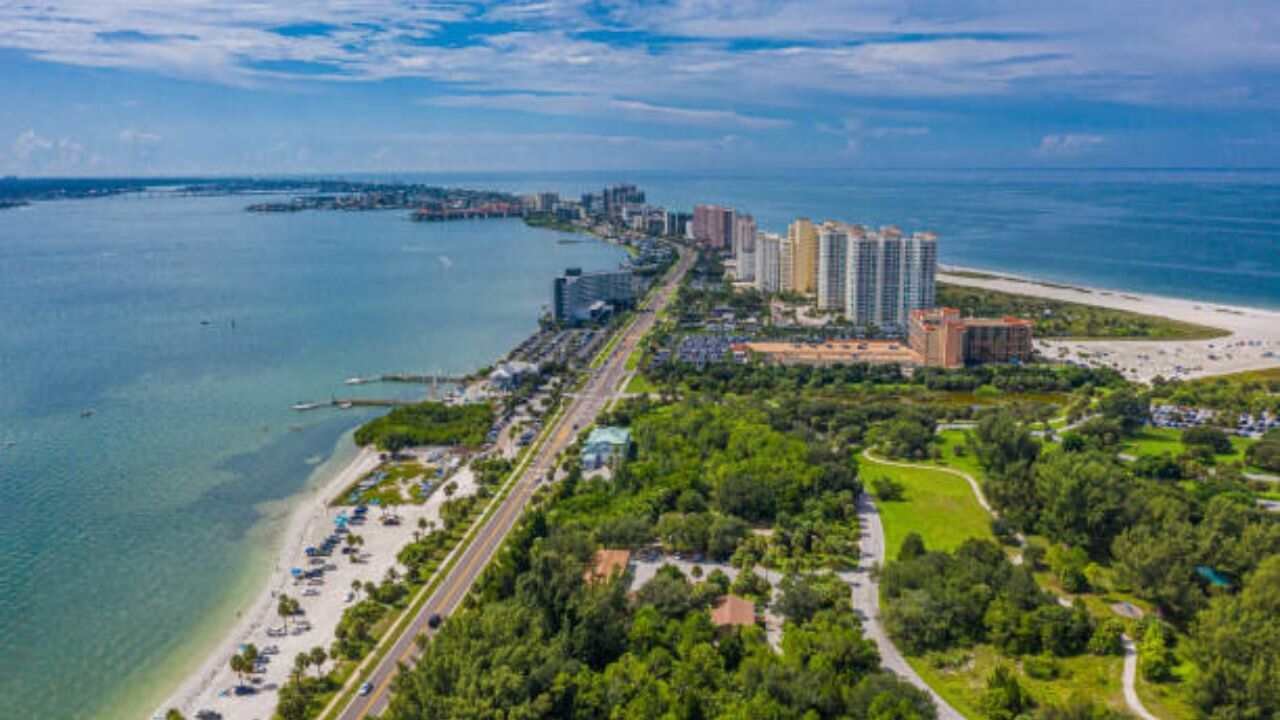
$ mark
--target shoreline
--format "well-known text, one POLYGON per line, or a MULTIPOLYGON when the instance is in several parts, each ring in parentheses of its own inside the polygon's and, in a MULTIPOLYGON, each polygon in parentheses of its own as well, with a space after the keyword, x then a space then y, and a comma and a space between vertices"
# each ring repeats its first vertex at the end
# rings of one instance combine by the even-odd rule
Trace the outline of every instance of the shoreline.
POLYGON ((354 429, 342 433, 329 458, 314 469, 305 489, 296 496, 278 502, 286 506, 298 503, 287 514, 276 551, 266 555, 274 558, 274 565, 267 574, 266 581, 230 627, 210 634, 216 640, 206 651, 195 654, 204 659, 191 670, 181 674, 182 680, 167 693, 164 700, 153 712, 161 718, 169 708, 187 706, 209 691, 227 665, 227 658, 236 653, 240 644, 246 642, 274 616, 274 602, 279 592, 288 588, 292 581, 288 571, 291 562, 302 552, 307 538, 318 522, 328 519, 326 509, 330 500, 378 464, 378 451, 371 448, 357 448, 354 456, 338 468, 330 468, 329 464, 344 444, 351 442, 354 429), (331 477, 311 482, 315 477, 329 469, 333 470, 331 477))
POLYGON ((1127 379, 1148 383, 1156 377, 1184 380, 1280 367, 1280 310, 1166 296, 1084 285, 1060 283, 980 268, 940 265, 937 278, 940 282, 1138 313, 1220 329, 1229 335, 1207 340, 1080 339, 1035 338, 1036 347, 1050 359, 1113 367, 1121 371, 1127 379))

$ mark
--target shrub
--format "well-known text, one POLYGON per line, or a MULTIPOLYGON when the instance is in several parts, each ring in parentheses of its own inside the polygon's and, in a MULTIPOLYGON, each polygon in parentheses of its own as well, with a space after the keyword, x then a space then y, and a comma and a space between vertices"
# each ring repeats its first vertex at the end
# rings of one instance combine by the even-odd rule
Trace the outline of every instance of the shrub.
POLYGON ((900 483, 892 478, 885 476, 871 479, 871 485, 874 493, 877 498, 882 501, 894 501, 903 500, 905 493, 905 487, 900 483))
POLYGON ((1124 623, 1118 619, 1112 618, 1098 625, 1089 641, 1088 650, 1092 655, 1122 655, 1124 650, 1123 643, 1124 623))
POLYGON ((1027 676, 1039 680, 1051 680, 1057 678, 1061 672, 1060 662, 1051 657, 1039 655, 1026 657, 1022 663, 1022 667, 1027 676))

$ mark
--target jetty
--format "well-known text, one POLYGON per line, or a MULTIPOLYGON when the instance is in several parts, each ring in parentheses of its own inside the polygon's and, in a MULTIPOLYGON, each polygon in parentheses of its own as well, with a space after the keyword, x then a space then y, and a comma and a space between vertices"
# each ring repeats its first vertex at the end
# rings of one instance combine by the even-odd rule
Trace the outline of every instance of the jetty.
POLYGON ((349 409, 355 407, 396 407, 413 405, 416 401, 408 400, 373 398, 334 398, 327 402, 320 402, 298 403, 292 406, 294 410, 302 412, 327 407, 336 407, 342 409, 349 409))
POLYGON ((433 375, 427 374, 399 373, 392 373, 369 377, 351 377, 343 381, 345 385, 359 385, 383 382, 388 383, 408 383, 429 384, 433 385, 442 383, 447 384, 462 384, 467 381, 467 377, 463 376, 433 375))

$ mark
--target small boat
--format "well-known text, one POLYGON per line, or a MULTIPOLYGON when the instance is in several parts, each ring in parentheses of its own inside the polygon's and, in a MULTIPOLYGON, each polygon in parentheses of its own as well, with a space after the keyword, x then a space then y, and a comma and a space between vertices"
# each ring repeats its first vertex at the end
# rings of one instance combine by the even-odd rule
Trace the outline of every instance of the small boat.
POLYGON ((95 410, 91 409, 85 409, 81 411, 80 416, 82 418, 87 418, 91 417, 95 414, 95 410))
POLYGON ((344 401, 339 403, 338 406, 341 409, 349 409, 353 407, 353 403, 344 401))
POLYGON ((303 411, 315 409, 322 407, 322 403, 310 402, 297 402, 291 406, 291 409, 298 411, 303 411))

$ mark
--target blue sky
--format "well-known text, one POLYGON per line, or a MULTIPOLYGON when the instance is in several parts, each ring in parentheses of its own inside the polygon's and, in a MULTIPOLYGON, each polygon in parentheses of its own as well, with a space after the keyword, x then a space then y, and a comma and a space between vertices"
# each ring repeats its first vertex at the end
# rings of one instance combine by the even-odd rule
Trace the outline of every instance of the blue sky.
POLYGON ((655 0, 539 0, 492 2, 336 0, 332 2, 145 0, 0 0, 0 172, 7 174, 186 174, 628 169, 752 169, 830 167, 1280 166, 1280 1, 982 0, 655 0))

